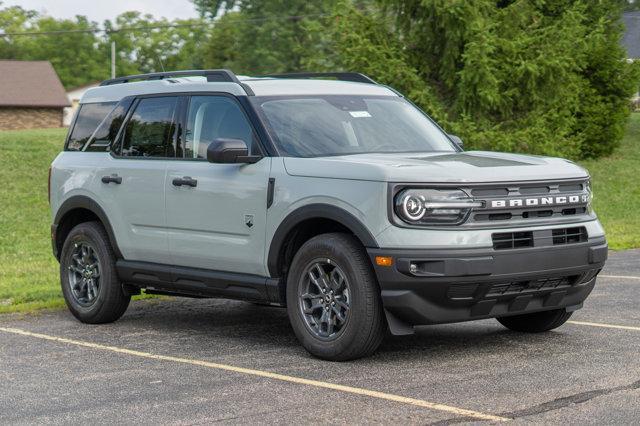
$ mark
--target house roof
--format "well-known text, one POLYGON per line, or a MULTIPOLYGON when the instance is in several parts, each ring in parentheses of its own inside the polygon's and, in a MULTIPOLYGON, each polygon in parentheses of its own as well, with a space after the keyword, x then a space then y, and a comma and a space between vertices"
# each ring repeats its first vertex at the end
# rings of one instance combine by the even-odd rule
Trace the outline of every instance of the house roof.
POLYGON ((28 61, 0 60, 0 106, 27 107, 65 107, 70 105, 63 86, 50 61, 28 61))
POLYGON ((627 58, 636 59, 640 58, 640 10, 635 12, 628 12, 623 14, 623 20, 625 27, 625 32, 622 41, 622 43, 626 49, 627 53, 627 58))

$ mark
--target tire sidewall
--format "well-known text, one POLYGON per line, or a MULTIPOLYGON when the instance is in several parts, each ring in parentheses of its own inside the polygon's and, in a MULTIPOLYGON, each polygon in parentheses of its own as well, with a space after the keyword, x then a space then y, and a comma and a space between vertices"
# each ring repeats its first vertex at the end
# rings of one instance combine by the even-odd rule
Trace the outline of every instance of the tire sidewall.
POLYGON ((322 239, 314 238, 303 245, 294 257, 287 279, 287 309, 292 326, 297 337, 313 354, 323 357, 331 358, 343 352, 356 341, 363 340, 362 331, 368 327, 364 322, 371 317, 370 295, 366 287, 372 285, 371 276, 361 276, 360 266, 354 262, 346 246, 338 239, 322 239), (302 276, 311 261, 320 258, 328 258, 344 272, 348 281, 351 299, 350 303, 349 316, 344 328, 336 338, 329 340, 316 337, 309 329, 300 311, 298 296, 298 288, 302 276))
POLYGON ((72 313, 77 317, 83 320, 87 320, 99 313, 104 304, 109 290, 113 280, 114 261, 111 257, 107 246, 101 235, 91 226, 86 224, 82 224, 72 229, 63 246, 60 258, 60 275, 62 290, 66 304, 72 313), (100 279, 98 291, 98 295, 94 303, 89 306, 84 306, 78 303, 71 291, 68 274, 68 267, 71 265, 74 245, 83 242, 89 243, 94 249, 98 258, 100 269, 100 279))

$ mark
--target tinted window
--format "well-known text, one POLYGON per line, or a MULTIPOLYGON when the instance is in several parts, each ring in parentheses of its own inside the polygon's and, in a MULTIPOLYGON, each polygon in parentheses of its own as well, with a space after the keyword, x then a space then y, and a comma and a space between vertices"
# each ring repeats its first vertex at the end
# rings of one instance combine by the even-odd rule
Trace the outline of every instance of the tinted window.
POLYGON ((174 157, 173 139, 175 131, 174 119, 177 101, 177 97, 154 97, 141 99, 137 105, 126 126, 121 152, 121 156, 150 157, 174 157))
POLYGON ((219 138, 240 139, 246 142, 251 154, 255 154, 254 138, 252 128, 245 115, 237 103, 232 99, 221 96, 195 96, 190 99, 185 135, 184 154, 185 158, 206 158, 206 152, 210 143, 219 138))
POLYGON ((98 127, 89 141, 82 150, 85 151, 109 151, 111 145, 115 139, 125 118, 125 115, 131 103, 131 99, 125 99, 118 104, 107 116, 98 127))
POLYGON ((79 108, 75 122, 68 141, 67 150, 74 151, 78 151, 83 150, 87 142, 98 126, 113 109, 117 103, 114 102, 100 103, 82 104, 79 108))

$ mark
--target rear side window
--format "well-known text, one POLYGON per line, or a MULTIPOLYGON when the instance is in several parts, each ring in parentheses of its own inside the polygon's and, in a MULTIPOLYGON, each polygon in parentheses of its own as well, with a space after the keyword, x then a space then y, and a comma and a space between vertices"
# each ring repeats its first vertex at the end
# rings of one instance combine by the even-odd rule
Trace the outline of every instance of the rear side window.
POLYGON ((114 108, 116 104, 115 102, 100 103, 82 104, 79 108, 76 120, 68 140, 66 150, 71 151, 82 151, 98 126, 114 108))
POLYGON ((174 136, 176 132, 175 118, 176 114, 177 97, 152 97, 141 99, 137 104, 134 111, 126 125, 120 155, 128 157, 175 157, 174 136))

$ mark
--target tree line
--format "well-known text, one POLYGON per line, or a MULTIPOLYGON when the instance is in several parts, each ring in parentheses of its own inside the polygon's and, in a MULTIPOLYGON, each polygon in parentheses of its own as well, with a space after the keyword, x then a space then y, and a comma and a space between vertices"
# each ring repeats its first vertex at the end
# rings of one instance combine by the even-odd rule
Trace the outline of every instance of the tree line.
POLYGON ((640 3, 620 0, 336 0, 192 0, 200 16, 196 19, 170 21, 129 11, 99 25, 81 16, 71 19, 57 19, 18 7, 0 7, 0 32, 9 33, 105 29, 101 32, 69 32, 36 36, 7 36, 0 38, 0 58, 51 60, 66 88, 109 78, 111 41, 117 42, 117 75, 179 69, 228 68, 237 73, 253 75, 290 71, 358 71, 399 90, 439 122, 449 132, 461 135, 469 149, 491 149, 578 158, 598 157, 612 153, 621 140, 629 112, 629 97, 637 90, 640 79, 640 63, 627 61, 620 40, 623 30, 620 18, 623 11, 640 9, 640 3))

